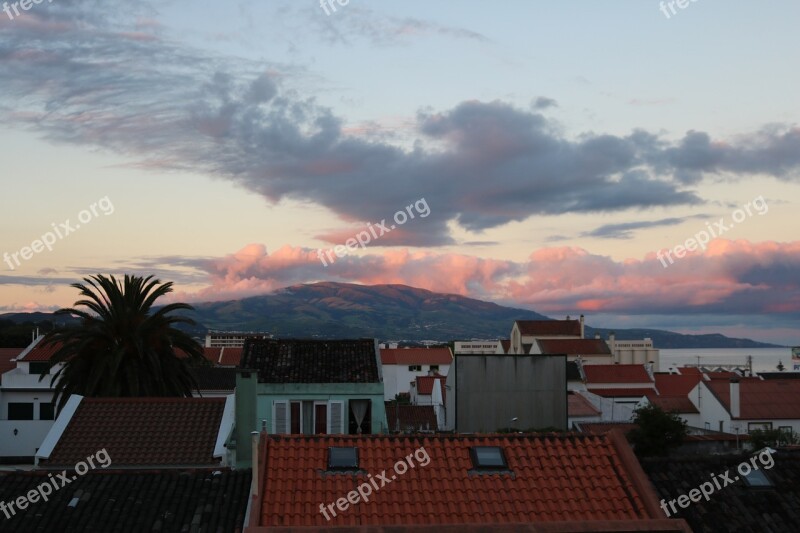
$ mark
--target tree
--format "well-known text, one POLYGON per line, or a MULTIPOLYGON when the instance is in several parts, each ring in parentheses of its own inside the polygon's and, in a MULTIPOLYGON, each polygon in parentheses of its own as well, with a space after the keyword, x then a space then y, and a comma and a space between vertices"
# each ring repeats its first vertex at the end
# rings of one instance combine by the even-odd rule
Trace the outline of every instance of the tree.
POLYGON ((754 451, 760 450, 768 446, 776 446, 797 444, 799 439, 797 434, 792 431, 788 432, 778 429, 771 429, 767 430, 753 430, 749 432, 750 443, 754 451))
POLYGON ((667 413, 653 403, 634 410, 636 427, 628 433, 628 439, 632 444, 637 455, 643 456, 658 455, 667 455, 669 450, 680 445, 687 433, 687 423, 676 413, 667 413))
POLYGON ((51 385, 55 383, 54 402, 59 412, 72 393, 92 397, 190 396, 198 386, 189 370, 189 362, 206 362, 200 344, 175 326, 179 324, 194 325, 190 318, 170 315, 179 310, 193 310, 187 303, 172 303, 152 312, 153 302, 172 291, 172 282, 162 284, 151 276, 143 278, 125 274, 124 281, 98 274, 84 279, 85 284, 78 283, 72 284, 85 298, 75 302, 74 307, 85 307, 86 311, 73 308, 59 309, 56 315, 73 315, 81 319, 79 326, 52 331, 41 341, 47 345, 59 346, 50 360, 50 369, 60 363, 64 365, 52 376, 51 385), (178 358, 177 349, 185 353, 185 358, 178 358))

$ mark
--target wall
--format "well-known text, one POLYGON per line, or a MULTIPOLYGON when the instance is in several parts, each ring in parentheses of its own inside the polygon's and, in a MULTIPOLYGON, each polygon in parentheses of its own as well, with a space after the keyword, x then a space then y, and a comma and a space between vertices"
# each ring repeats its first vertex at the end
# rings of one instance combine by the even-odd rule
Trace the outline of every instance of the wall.
MULTIPOLYGON (((401 393, 409 393, 411 389, 410 384, 418 376, 427 376, 430 369, 430 364, 422 364, 422 371, 408 371, 408 365, 395 365, 382 365, 383 369, 384 383, 384 397, 387 401, 395 399, 396 394, 401 393)), ((440 364, 438 373, 446 376, 449 372, 450 364, 440 364)))
MULTIPOLYGON (((455 429, 459 432, 489 432, 506 427, 515 427, 521 429, 552 427, 567 430, 566 356, 486 355, 462 355, 455 358, 455 379, 456 395, 448 391, 448 418, 450 414, 450 397, 455 395, 455 429), (510 420, 515 417, 519 419, 515 423, 510 420)), ((446 383, 451 384, 452 380, 448 379, 446 383)))

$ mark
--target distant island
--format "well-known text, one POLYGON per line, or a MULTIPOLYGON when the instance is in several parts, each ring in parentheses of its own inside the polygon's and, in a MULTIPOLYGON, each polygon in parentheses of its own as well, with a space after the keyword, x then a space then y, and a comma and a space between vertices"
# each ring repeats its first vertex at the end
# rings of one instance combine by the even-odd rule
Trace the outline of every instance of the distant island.
MULTIPOLYGON (((507 307, 454 294, 444 294, 402 285, 378 285, 368 286, 344 283, 321 282, 287 287, 270 294, 229 301, 192 303, 196 310, 189 314, 199 325, 191 331, 200 337, 210 330, 233 331, 266 331, 280 337, 349 338, 372 337, 380 340, 431 341, 446 342, 456 340, 507 338, 514 320, 523 319, 545 320, 549 318, 530 310, 507 307)), ((656 348, 664 349, 743 348, 766 348, 778 346, 748 339, 732 338, 720 334, 688 335, 657 329, 631 329, 597 328, 586 325, 586 337, 592 337, 598 332, 604 340, 612 330, 618 340, 652 339, 656 348)), ((58 321, 64 323, 66 318, 48 313, 13 313, 0 315, 0 321, 14 324, 58 321)), ((0 343, 3 338, 3 328, 0 322, 0 343)))

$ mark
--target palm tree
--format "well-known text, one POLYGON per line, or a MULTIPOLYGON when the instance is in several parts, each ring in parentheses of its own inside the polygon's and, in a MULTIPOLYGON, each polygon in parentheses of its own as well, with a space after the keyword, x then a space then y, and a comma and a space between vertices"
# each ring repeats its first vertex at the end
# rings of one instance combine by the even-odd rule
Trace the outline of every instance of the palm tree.
POLYGON ((72 393, 93 397, 190 396, 197 386, 187 363, 191 362, 204 363, 203 348, 187 334, 173 327, 179 323, 195 325, 190 318, 169 315, 178 310, 193 310, 190 305, 183 303, 169 304, 152 313, 152 306, 156 300, 172 291, 172 282, 162 284, 156 279, 125 275, 124 282, 100 274, 83 279, 86 285, 79 283, 71 284, 86 298, 75 302, 74 307, 85 307, 89 312, 72 308, 59 309, 56 313, 76 316, 82 319, 81 326, 52 331, 41 342, 59 346, 50 360, 50 369, 62 362, 63 366, 52 376, 51 385, 56 382, 54 400, 59 412, 72 393), (182 350, 187 357, 179 358, 175 350, 182 350))

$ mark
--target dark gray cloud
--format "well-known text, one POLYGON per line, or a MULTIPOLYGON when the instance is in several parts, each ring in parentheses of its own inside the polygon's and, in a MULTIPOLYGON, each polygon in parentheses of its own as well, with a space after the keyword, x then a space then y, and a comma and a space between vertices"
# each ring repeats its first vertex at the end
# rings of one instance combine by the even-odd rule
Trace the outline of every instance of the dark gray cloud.
POLYGON ((546 109, 552 107, 558 107, 558 104, 556 100, 551 98, 545 97, 537 97, 532 103, 532 107, 537 110, 546 109))
POLYGON ((697 215, 685 217, 673 217, 650 221, 639 221, 624 223, 609 224, 601 226, 591 231, 582 233, 581 237, 594 237, 612 239, 631 239, 635 230, 657 227, 678 225, 687 220, 704 217, 697 215))
MULTIPOLYGON (((709 174, 729 173, 735 177, 764 172, 785 180, 796 179, 800 161, 800 131, 776 126, 729 142, 712 141, 710 134, 692 131, 675 144, 644 130, 625 136, 589 133, 574 139, 564 137, 556 123, 534 110, 523 110, 502 102, 467 101, 441 112, 421 111, 416 118, 413 147, 406 148, 369 136, 356 137, 345 134, 341 117, 291 88, 292 66, 222 57, 168 40, 162 27, 140 23, 150 12, 146 4, 86 2, 62 6, 44 5, 26 20, 0 26, 0 125, 27 129, 56 142, 103 148, 130 158, 140 169, 190 171, 226 179, 276 202, 287 197, 325 206, 347 220, 378 221, 424 197, 430 206, 431 216, 406 225, 383 244, 428 246, 454 243, 447 224, 455 222, 474 233, 538 215, 573 213, 607 213, 704 202, 689 186, 709 174)), ((348 19, 357 11, 348 6, 348 19)))

